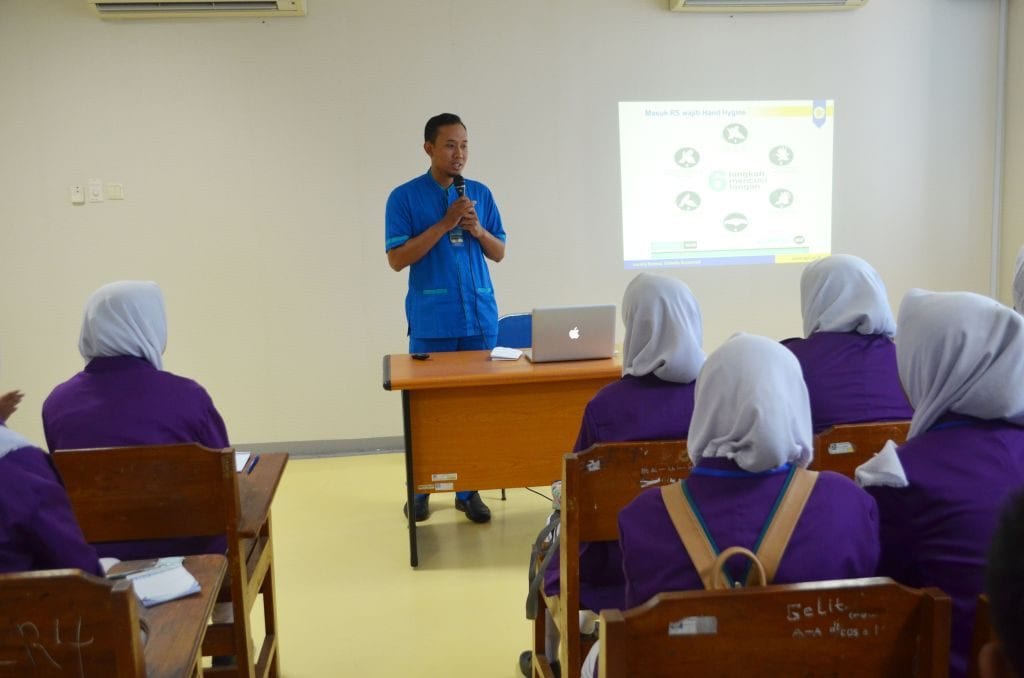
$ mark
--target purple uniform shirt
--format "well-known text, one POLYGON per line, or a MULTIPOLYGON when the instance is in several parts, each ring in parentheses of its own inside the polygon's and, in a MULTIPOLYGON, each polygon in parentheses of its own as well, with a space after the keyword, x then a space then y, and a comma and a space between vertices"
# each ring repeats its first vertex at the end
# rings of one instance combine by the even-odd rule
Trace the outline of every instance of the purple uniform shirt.
POLYGON ((1002 421, 987 421, 955 416, 941 419, 935 427, 898 447, 898 454, 909 483, 909 488, 873 487, 866 488, 877 500, 881 523, 882 555, 879 572, 912 587, 936 586, 952 597, 953 609, 950 677, 965 676, 972 639, 976 601, 984 586, 984 571, 988 549, 1003 504, 1014 492, 1024 487, 1024 429, 1002 421))
MULTIPOLYGON (((821 472, 779 564, 774 583, 790 583, 873 576, 879 559, 879 525, 876 505, 870 496, 846 477, 830 472, 821 472)), ((619 513, 620 540, 626 584, 625 606, 639 606, 658 592, 703 589, 703 584, 692 563, 665 508, 660 488, 648 488, 619 513)), ((786 478, 786 471, 764 474, 747 474, 731 461, 724 459, 702 459, 686 483, 718 547, 742 546, 752 550, 786 478), (702 469, 725 475, 700 475, 702 469)), ((738 567, 733 576, 741 575, 738 567)))
MULTIPOLYGON (((195 381, 157 369, 144 359, 123 356, 93 358, 80 373, 55 388, 44 403, 42 412, 45 437, 51 451, 88 448, 185 443, 195 442, 214 449, 228 447, 228 439, 224 423, 207 392, 195 381)), ((114 542, 97 545, 100 555, 128 559, 140 559, 171 555, 224 552, 226 543, 222 537, 128 542, 114 542)))
MULTIPOLYGON (((574 452, 582 451, 599 442, 686 439, 694 405, 694 384, 681 384, 665 381, 650 374, 640 377, 627 375, 618 381, 603 387, 591 400, 586 407, 574 452)), ((593 542, 580 544, 580 606, 596 611, 606 608, 623 609, 625 582, 623 578, 621 553, 617 542, 593 542)), ((559 554, 555 553, 545 575, 545 593, 550 596, 560 594, 559 554)))
POLYGON ((863 335, 853 332, 817 332, 805 339, 788 339, 783 342, 794 354, 800 362, 810 399, 814 431, 817 433, 837 424, 881 421, 910 420, 913 411, 903 392, 898 375, 894 342, 885 335, 863 335))
POLYGON ((94 575, 103 576, 95 549, 85 541, 72 510, 68 497, 48 456, 40 449, 33 447, 23 447, 0 457, 0 573, 8 573, 61 568, 77 568, 94 575))

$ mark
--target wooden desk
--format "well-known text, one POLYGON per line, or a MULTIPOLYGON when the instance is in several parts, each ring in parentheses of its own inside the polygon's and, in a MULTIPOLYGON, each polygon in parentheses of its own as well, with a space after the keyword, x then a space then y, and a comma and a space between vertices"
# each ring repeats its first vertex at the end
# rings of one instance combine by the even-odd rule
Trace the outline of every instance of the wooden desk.
MULTIPOLYGON (((412 508, 415 493, 487 489, 549 484, 561 476, 561 455, 573 449, 585 405, 601 387, 620 378, 622 368, 620 355, 610 359, 534 364, 523 358, 516 361, 490 361, 488 351, 433 353, 428 360, 414 360, 408 355, 385 355, 383 365, 383 388, 402 391, 406 462, 407 500, 412 508)), ((409 510, 410 565, 418 566, 415 517, 409 510)))
POLYGON ((243 537, 256 537, 269 519, 271 505, 289 457, 288 453, 279 452, 258 454, 259 459, 251 473, 247 472, 251 462, 238 475, 241 519, 238 533, 243 537))
POLYGON ((127 580, 107 580, 72 569, 40 571, 0 575, 0 676, 54 675, 81 676, 120 676, 125 678, 189 678, 201 675, 201 647, 227 566, 227 559, 221 555, 188 556, 183 563, 201 585, 199 593, 149 608, 142 607, 127 580))
POLYGON ((199 555, 185 557, 184 566, 197 580, 201 588, 200 593, 149 608, 139 607, 139 616, 144 628, 148 631, 144 647, 147 678, 189 678, 194 675, 202 676, 202 657, 201 648, 208 621, 213 609, 228 563, 222 555, 199 555))
MULTIPOLYGON (((262 594, 264 633, 262 640, 255 639, 253 675, 276 677, 280 674, 279 642, 276 613, 275 572, 271 523, 271 505, 289 457, 288 453, 260 453, 254 468, 251 462, 237 474, 240 510, 238 533, 240 541, 238 552, 242 560, 241 568, 245 575, 231 594, 240 597, 240 602, 233 607, 232 618, 249 617, 258 596, 262 594)), ((216 654, 214 647, 224 645, 233 628, 228 623, 215 623, 211 628, 210 653, 216 654)), ((245 624, 245 635, 250 636, 250 626, 245 624)))
POLYGON ((285 453, 262 454, 239 473, 236 468, 234 449, 211 450, 195 444, 149 446, 59 451, 52 458, 65 483, 85 539, 94 542, 158 539, 225 534, 227 539, 228 577, 231 585, 222 587, 218 602, 230 603, 230 615, 225 612, 207 629, 203 644, 203 656, 236 656, 236 670, 229 675, 266 678, 279 676, 279 659, 275 601, 271 505, 288 459, 285 453), (253 645, 249 613, 262 593, 265 635, 253 645))

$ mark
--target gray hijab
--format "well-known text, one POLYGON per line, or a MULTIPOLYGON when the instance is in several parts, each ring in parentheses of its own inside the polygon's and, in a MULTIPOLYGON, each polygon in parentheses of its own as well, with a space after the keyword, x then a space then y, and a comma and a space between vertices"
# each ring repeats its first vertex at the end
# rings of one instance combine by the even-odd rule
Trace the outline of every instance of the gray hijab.
POLYGON ((122 281, 105 285, 92 294, 86 304, 79 342, 80 354, 87 360, 97 357, 132 356, 145 359, 158 369, 162 369, 162 355, 166 347, 167 339, 166 317, 163 297, 160 288, 155 282, 135 281, 122 281))
POLYGON ((813 262, 805 268, 801 277, 801 295, 804 335, 809 336, 815 332, 856 332, 863 335, 883 334, 891 337, 895 335, 896 326, 887 298, 885 286, 877 272, 865 261, 852 255, 838 254, 813 262))
POLYGON ((913 437, 926 431, 944 414, 951 412, 988 420, 1001 419, 1024 425, 1024 327, 1024 317, 990 298, 969 292, 936 293, 913 288, 904 297, 899 310, 900 332, 895 341, 900 379, 914 410, 909 436, 913 437))
POLYGON ((790 462, 805 468, 813 459, 811 414, 808 394, 800 365, 793 353, 777 342, 761 336, 740 333, 733 336, 709 356, 697 379, 694 409, 688 436, 688 452, 695 465, 701 457, 722 457, 734 460, 737 465, 750 472, 766 471, 790 462))
POLYGON ((653 374, 662 380, 679 383, 689 383, 695 380, 705 360, 705 354, 702 348, 702 321, 699 306, 687 285, 677 279, 642 273, 632 280, 625 290, 622 306, 622 315, 626 330, 623 351, 623 374, 637 376, 653 374))

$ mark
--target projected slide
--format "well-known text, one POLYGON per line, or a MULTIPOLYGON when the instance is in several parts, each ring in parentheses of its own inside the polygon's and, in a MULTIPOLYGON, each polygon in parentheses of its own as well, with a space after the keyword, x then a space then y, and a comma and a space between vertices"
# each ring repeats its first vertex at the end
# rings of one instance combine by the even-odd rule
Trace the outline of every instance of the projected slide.
POLYGON ((639 268, 797 262, 809 261, 830 254, 831 232, 834 104, 832 100, 725 102, 619 102, 624 267, 639 268))

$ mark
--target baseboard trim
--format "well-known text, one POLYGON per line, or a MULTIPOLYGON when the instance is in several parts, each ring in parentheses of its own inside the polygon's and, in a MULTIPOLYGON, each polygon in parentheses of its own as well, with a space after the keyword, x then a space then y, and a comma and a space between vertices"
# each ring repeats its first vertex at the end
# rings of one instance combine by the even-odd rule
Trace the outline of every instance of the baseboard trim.
POLYGON ((377 454, 400 453, 404 452, 404 438, 400 436, 360 439, 317 440, 252 443, 238 443, 233 445, 237 451, 247 451, 256 453, 287 452, 294 458, 305 458, 351 456, 359 456, 377 454))

